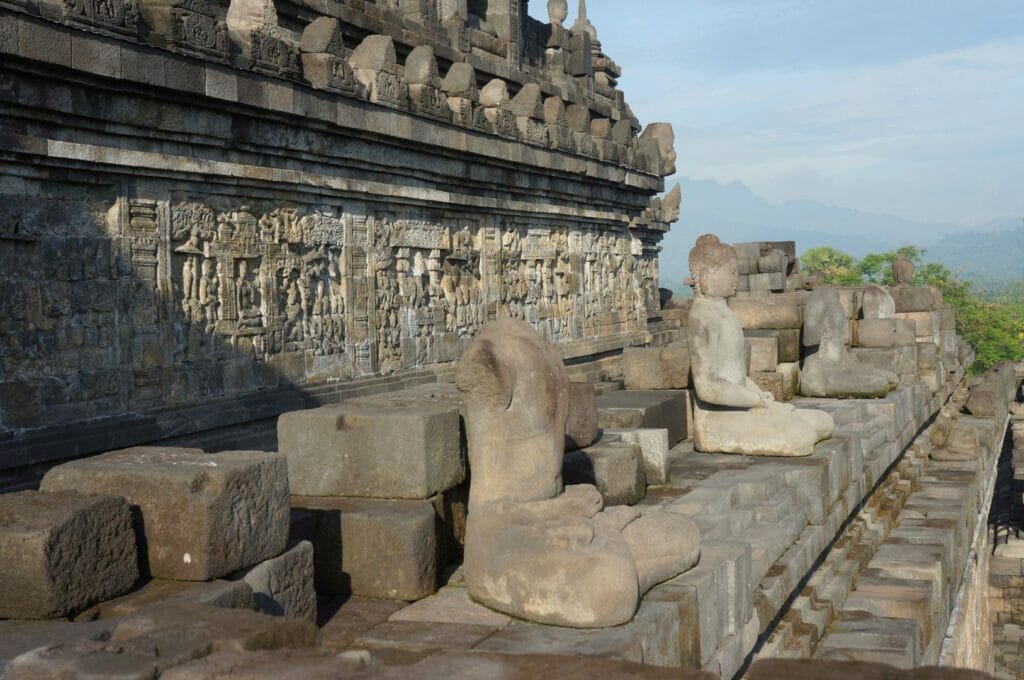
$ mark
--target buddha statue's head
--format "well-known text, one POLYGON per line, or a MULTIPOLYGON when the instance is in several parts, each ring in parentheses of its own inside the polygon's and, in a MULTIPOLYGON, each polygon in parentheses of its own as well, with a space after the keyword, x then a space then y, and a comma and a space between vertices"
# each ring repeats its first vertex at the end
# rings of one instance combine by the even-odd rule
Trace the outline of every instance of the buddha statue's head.
POLYGON ((726 298, 735 295, 738 283, 737 264, 737 254, 731 246, 724 244, 714 234, 706 234, 699 237, 689 256, 689 265, 696 295, 703 297, 726 298))

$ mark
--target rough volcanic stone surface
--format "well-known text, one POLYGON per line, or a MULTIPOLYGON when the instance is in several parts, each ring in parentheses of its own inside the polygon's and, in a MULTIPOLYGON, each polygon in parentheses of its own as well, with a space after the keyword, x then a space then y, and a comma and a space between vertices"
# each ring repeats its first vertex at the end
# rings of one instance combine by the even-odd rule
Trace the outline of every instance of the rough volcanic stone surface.
POLYGON ((592 444, 597 440, 599 432, 596 401, 598 392, 593 384, 571 382, 569 386, 569 406, 566 424, 566 450, 583 448, 592 444))
POLYGON ((856 341, 858 346, 870 348, 885 348, 912 344, 916 342, 914 323, 908 320, 891 318, 866 318, 859 321, 856 327, 856 341))
POLYGON ((0 571, 0 618, 42 619, 62 616, 127 592, 138 579, 138 556, 129 505, 123 498, 103 495, 83 495, 75 491, 66 490, 52 493, 29 491, 0 495, 0 571))
POLYGON ((280 554, 287 544, 289 521, 287 469, 284 457, 275 453, 233 451, 207 455, 195 449, 137 447, 67 463, 49 471, 40 485, 46 491, 74 489, 90 493, 120 494, 126 498, 134 512, 136 536, 144 559, 144 572, 159 578, 194 581, 215 579, 280 554))
POLYGON ((921 668, 910 670, 904 670, 883 664, 850 661, 766 659, 755 662, 744 677, 748 680, 956 680, 991 680, 992 676, 978 671, 955 668, 921 668))
POLYGON ((471 599, 509 615, 537 622, 583 628, 614 626, 628 621, 636 611, 640 595, 653 586, 690 568, 699 556, 699 531, 692 520, 673 512, 622 507, 605 508, 600 492, 592 485, 562 486, 565 428, 569 390, 564 366, 557 350, 525 322, 505 319, 488 323, 460 359, 455 383, 465 396, 467 428, 472 475, 463 572, 471 599))
POLYGON ((622 358, 622 366, 626 389, 633 390, 686 389, 689 385, 690 359, 689 348, 685 342, 674 342, 663 347, 649 348, 624 348, 622 358))
POLYGON ((424 499, 457 485, 466 477, 460 441, 459 409, 456 404, 411 399, 405 402, 396 399, 387 407, 345 403, 283 414, 278 419, 278 449, 287 457, 291 492, 296 495, 424 499))
POLYGON ((617 437, 625 441, 640 445, 644 473, 647 485, 666 484, 669 480, 669 447, 668 430, 664 428, 639 428, 635 429, 602 429, 602 436, 617 437))
POLYGON ((563 479, 566 484, 593 484, 600 492, 606 506, 623 505, 634 505, 644 497, 646 490, 646 480, 643 468, 642 452, 639 444, 625 441, 612 441, 608 438, 586 448, 566 454, 563 469, 563 479))
POLYGON ((239 575, 244 582, 252 588, 256 606, 260 612, 274 616, 306 620, 315 623, 317 616, 317 599, 314 584, 314 545, 308 541, 300 541, 280 556, 264 561, 239 575))
POLYGON ((431 501, 295 497, 291 500, 297 512, 310 512, 314 523, 314 546, 316 587, 318 592, 410 601, 418 600, 433 594, 437 588, 438 544, 437 514, 431 501))
POLYGON ((256 612, 182 603, 176 606, 166 603, 137 612, 118 621, 108 639, 100 640, 75 640, 41 647, 14 658, 6 665, 5 674, 11 680, 24 680, 42 678, 154 678, 173 668, 216 652, 235 652, 313 647, 317 640, 317 629, 312 623, 270 617, 256 612))

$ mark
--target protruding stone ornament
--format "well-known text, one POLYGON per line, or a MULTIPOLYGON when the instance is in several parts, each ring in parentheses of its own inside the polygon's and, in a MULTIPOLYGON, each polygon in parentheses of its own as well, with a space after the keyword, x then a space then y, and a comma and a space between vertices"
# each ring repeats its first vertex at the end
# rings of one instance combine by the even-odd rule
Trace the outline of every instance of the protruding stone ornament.
POLYGON ((549 0, 547 5, 550 23, 558 26, 562 26, 568 15, 568 5, 567 0, 549 0))

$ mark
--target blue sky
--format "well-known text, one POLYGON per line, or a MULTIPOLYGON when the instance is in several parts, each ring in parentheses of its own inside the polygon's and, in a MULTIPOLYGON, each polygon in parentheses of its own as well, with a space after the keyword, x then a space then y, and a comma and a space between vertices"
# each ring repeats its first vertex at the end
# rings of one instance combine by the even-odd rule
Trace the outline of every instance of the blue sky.
MULTIPOLYGON (((606 51, 625 71, 620 84, 641 122, 670 121, 676 130, 680 173, 689 177, 742 182, 771 202, 805 199, 919 220, 977 224, 997 218, 1024 216, 1024 0, 588 0, 588 11, 606 51)), ((531 14, 546 19, 546 1, 533 0, 531 14)), ((575 17, 576 0, 570 0, 570 26, 575 17)))

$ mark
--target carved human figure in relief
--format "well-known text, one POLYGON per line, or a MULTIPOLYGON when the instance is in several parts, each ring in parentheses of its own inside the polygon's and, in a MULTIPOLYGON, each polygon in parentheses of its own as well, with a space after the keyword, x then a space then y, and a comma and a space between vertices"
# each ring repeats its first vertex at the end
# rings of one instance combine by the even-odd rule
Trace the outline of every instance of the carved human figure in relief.
POLYGON ((258 303, 256 289, 248 277, 248 263, 245 259, 239 261, 237 278, 235 282, 235 288, 239 318, 242 325, 252 327, 259 326, 261 322, 261 314, 258 303))
POLYGON ((833 419, 823 411, 803 409, 775 402, 771 394, 760 389, 746 374, 744 333, 738 320, 724 299, 735 294, 737 286, 737 257, 735 251, 712 234, 700 236, 690 255, 690 267, 696 295, 690 313, 687 329, 696 397, 694 403, 695 449, 702 452, 773 456, 802 456, 810 454, 818 442, 830 437, 834 427, 833 419))
POLYGON ((546 624, 585 628, 615 626, 632 619, 643 592, 693 566, 699 554, 699 530, 688 517, 664 509, 619 507, 604 509, 601 497, 593 485, 563 487, 562 474, 570 386, 559 352, 526 323, 508 318, 486 324, 459 361, 455 384, 464 397, 469 460, 472 471, 464 566, 469 595, 480 603, 517 617, 546 624))
POLYGON ((849 319, 834 288, 827 286, 822 286, 815 289, 805 304, 802 342, 806 349, 800 379, 800 393, 806 396, 842 398, 868 398, 883 397, 899 385, 899 379, 894 373, 874 368, 857 362, 846 346, 850 333, 849 319))
POLYGON ((213 272, 213 264, 211 260, 204 260, 201 265, 201 275, 198 284, 198 301, 203 311, 203 317, 208 332, 212 330, 217 319, 217 303, 218 299, 217 282, 213 272))

